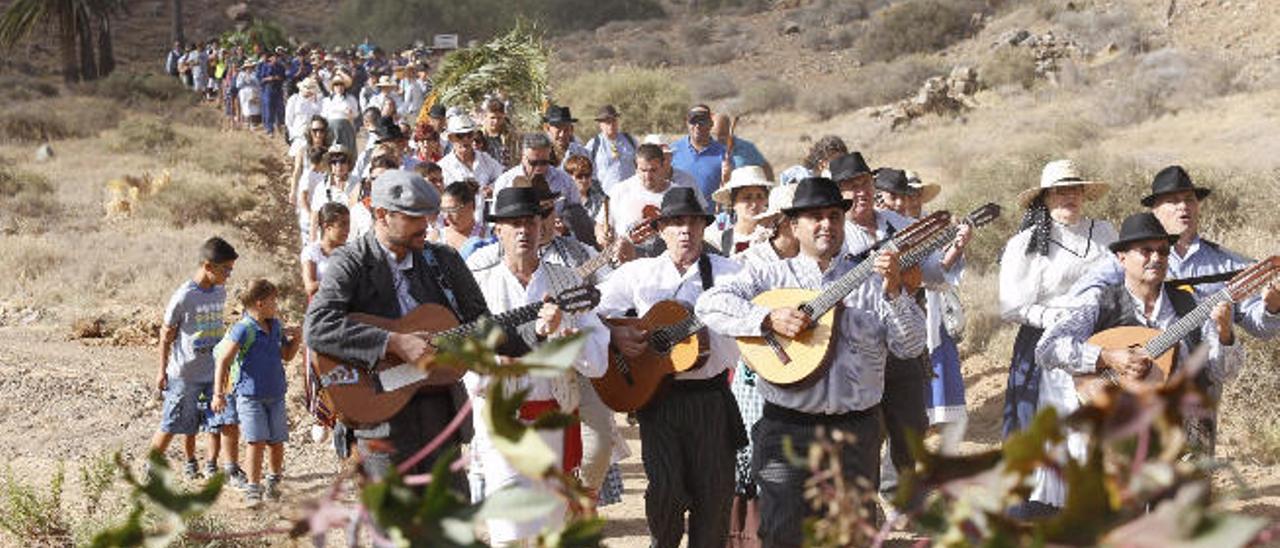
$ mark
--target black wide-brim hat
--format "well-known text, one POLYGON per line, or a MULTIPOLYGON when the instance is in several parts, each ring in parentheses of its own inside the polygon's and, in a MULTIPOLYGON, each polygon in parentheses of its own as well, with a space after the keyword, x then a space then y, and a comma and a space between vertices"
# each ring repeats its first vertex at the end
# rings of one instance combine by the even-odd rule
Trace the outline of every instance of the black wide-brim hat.
POLYGON ((1131 215, 1123 221, 1118 239, 1107 247, 1113 252, 1119 252, 1127 250, 1133 244, 1137 242, 1156 239, 1163 239, 1168 241, 1171 245, 1178 240, 1179 236, 1169 234, 1155 215, 1149 212, 1144 212, 1131 215))
POLYGON ((897 195, 912 195, 919 194, 919 190, 911 185, 905 171, 891 168, 879 168, 874 175, 874 188, 897 195))
POLYGON ((1188 190, 1194 190, 1198 200, 1202 200, 1211 193, 1211 189, 1197 186, 1193 183, 1187 172, 1181 166, 1173 165, 1165 168, 1158 172, 1153 180, 1151 194, 1141 199, 1142 206, 1153 207, 1158 196, 1166 194, 1188 190))
POLYGON ((543 214, 540 204, 539 195, 536 189, 531 187, 512 187, 501 189, 495 197, 492 207, 492 211, 486 213, 486 220, 490 222, 507 219, 527 217, 539 217, 543 214))
POLYGON ((697 190, 686 187, 672 187, 666 191, 661 202, 659 216, 651 220, 651 226, 656 228, 660 220, 690 216, 703 217, 708 225, 714 221, 714 216, 708 213, 702 206, 697 195, 697 190))
POLYGON ((571 123, 577 123, 578 119, 572 117, 569 106, 550 106, 543 117, 543 122, 552 125, 571 123))
POLYGON ((831 179, 820 177, 810 177, 802 180, 798 183, 790 207, 783 209, 783 213, 789 215, 796 212, 811 209, 831 207, 838 207, 846 211, 852 206, 852 200, 844 199, 840 192, 838 185, 831 179))
POLYGON ((860 152, 855 152, 850 153, 839 156, 831 160, 828 165, 828 170, 830 173, 830 179, 836 182, 871 174, 871 170, 860 152))

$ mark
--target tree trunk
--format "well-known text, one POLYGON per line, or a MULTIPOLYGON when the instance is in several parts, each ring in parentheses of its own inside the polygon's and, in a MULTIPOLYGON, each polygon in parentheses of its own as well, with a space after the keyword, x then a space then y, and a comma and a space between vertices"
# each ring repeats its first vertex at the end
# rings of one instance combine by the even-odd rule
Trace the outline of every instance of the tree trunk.
POLYGON ((173 41, 179 42, 185 45, 186 41, 184 35, 182 10, 183 0, 172 0, 172 27, 173 41))
POLYGON ((98 76, 97 67, 94 52, 92 28, 90 22, 86 16, 76 16, 76 32, 79 44, 79 56, 82 81, 88 81, 95 80, 98 76))
POLYGON ((62 15, 62 20, 59 26, 61 58, 64 82, 72 85, 80 80, 80 74, 77 57, 76 31, 73 14, 67 13, 62 15))
POLYGON ((98 69, 99 75, 105 77, 114 71, 115 63, 112 39, 110 17, 105 14, 98 14, 98 52, 99 56, 98 69))

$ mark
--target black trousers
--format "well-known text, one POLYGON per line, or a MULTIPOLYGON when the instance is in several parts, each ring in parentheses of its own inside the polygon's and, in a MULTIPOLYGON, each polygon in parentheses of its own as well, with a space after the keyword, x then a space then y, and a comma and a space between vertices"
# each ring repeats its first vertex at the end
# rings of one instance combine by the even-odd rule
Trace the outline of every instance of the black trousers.
MULTIPOLYGON (((399 463, 413 455, 443 431, 454 416, 454 405, 449 393, 445 392, 423 392, 414 396, 405 407, 383 426, 371 429, 354 431, 363 469, 374 480, 381 480, 399 463)), ((420 461, 404 475, 429 473, 437 458, 456 447, 457 443, 446 443, 420 461)), ((450 474, 450 485, 469 501, 469 486, 463 474, 450 474)))
MULTIPOLYGON (((810 475, 808 468, 794 467, 784 454, 784 444, 788 439, 796 454, 806 455, 817 434, 818 425, 791 418, 779 418, 767 403, 764 415, 752 428, 753 455, 752 460, 752 474, 758 487, 760 520, 759 536, 764 547, 800 547, 803 541, 803 521, 813 514, 812 506, 804 499, 804 485, 810 475)), ((827 421, 822 425, 827 431, 840 430, 854 436, 855 442, 844 445, 841 457, 843 473, 849 481, 865 481, 869 486, 877 474, 879 465, 880 413, 876 406, 866 410, 845 414, 827 421)))
POLYGON ((884 427, 883 434, 889 440, 890 456, 895 469, 901 474, 903 470, 914 469, 915 461, 910 452, 907 433, 912 432, 918 436, 922 436, 927 432, 928 424, 925 402, 926 378, 925 361, 923 357, 907 359, 901 359, 890 355, 886 362, 884 388, 880 407, 882 411, 884 427))
POLYGON ((689 548, 722 548, 727 543, 735 482, 735 460, 738 447, 734 440, 741 430, 741 418, 730 416, 738 410, 725 384, 724 389, 692 390, 670 389, 637 413, 640 430, 643 464, 648 483, 645 495, 645 507, 651 546, 658 548, 677 548, 685 532, 685 513, 689 514, 689 548))

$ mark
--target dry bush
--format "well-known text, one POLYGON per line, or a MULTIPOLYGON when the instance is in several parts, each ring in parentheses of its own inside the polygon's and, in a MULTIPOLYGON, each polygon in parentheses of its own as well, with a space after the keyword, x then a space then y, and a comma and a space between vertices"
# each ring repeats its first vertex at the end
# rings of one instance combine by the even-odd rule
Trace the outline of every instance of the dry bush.
POLYGON ((1034 85, 1036 78, 1036 62, 1030 51, 1026 48, 1008 47, 1001 47, 985 59, 979 70, 979 75, 983 83, 992 87, 1019 86, 1025 89, 1029 89, 1034 85))
POLYGON ((910 55, 890 62, 869 64, 861 69, 857 77, 840 88, 816 87, 805 90, 798 99, 799 108, 819 118, 827 118, 843 112, 852 111, 865 107, 886 104, 912 96, 928 78, 945 74, 944 66, 935 59, 920 55, 910 55))
POLYGON ((0 78, 0 99, 7 103, 19 102, 58 96, 60 90, 55 82, 14 71, 8 71, 3 78, 0 78))
POLYGON ((1227 430, 1227 424, 1238 428, 1238 437, 1232 436, 1241 454, 1253 460, 1270 465, 1280 463, 1280 408, 1274 405, 1258 405, 1262 402, 1275 402, 1280 396, 1280 348, 1272 342, 1260 341, 1247 335, 1242 335, 1245 345, 1247 359, 1239 377, 1225 385, 1220 406, 1220 432, 1227 430))
POLYGON ((687 20, 684 24, 677 27, 676 31, 681 42, 686 50, 694 50, 706 46, 714 41, 715 33, 715 26, 710 18, 701 18, 694 20, 687 20))
POLYGON ((46 109, 31 108, 27 105, 20 105, 0 112, 0 139, 13 142, 46 142, 79 136, 75 128, 70 126, 56 113, 46 109))
POLYGON ((853 46, 858 37, 858 33, 855 28, 848 26, 838 26, 829 30, 818 28, 805 31, 801 39, 801 44, 807 49, 815 51, 834 51, 847 49, 853 46))
POLYGON ((805 7, 796 10, 787 18, 802 26, 802 32, 821 27, 844 25, 868 18, 872 10, 886 3, 884 0, 817 0, 805 7))
POLYGON ((740 49, 733 44, 727 43, 713 43, 689 49, 686 53, 687 62, 691 65, 716 65, 728 63, 732 61, 739 55, 740 49))
POLYGON ((111 149, 116 152, 131 152, 143 154, 171 153, 190 144, 189 138, 175 130, 172 123, 151 116, 142 115, 130 117, 120 124, 115 137, 111 142, 111 149))
POLYGON ((893 4, 873 15, 866 30, 859 39, 858 48, 862 59, 870 61, 888 61, 905 54, 936 51, 944 48, 966 37, 971 31, 970 24, 973 14, 982 11, 983 3, 976 0, 906 0, 893 4))
POLYGON ((791 108, 795 103, 796 93, 793 87, 781 81, 770 79, 763 79, 750 82, 743 89, 737 104, 738 110, 744 113, 758 113, 791 108))
POLYGON ((225 133, 203 130, 196 130, 191 133, 193 139, 198 145, 199 153, 188 157, 199 169, 212 175, 231 176, 251 173, 262 158, 277 151, 273 148, 265 147, 255 139, 248 139, 238 133, 225 133))
POLYGON ((664 40, 652 35, 646 35, 636 42, 632 43, 625 43, 619 46, 619 50, 624 53, 625 59, 635 66, 645 68, 655 68, 671 66, 678 64, 679 56, 664 40))
POLYGON ((148 201, 143 202, 140 209, 146 217, 162 219, 176 227, 184 227, 203 222, 219 224, 230 224, 242 213, 252 208, 256 201, 252 194, 228 182, 228 178, 223 176, 205 176, 190 173, 174 177, 170 184, 148 201))
POLYGON ((1118 7, 1108 10, 1089 9, 1060 11, 1052 18, 1065 32, 1067 36, 1079 42, 1091 52, 1113 45, 1122 51, 1134 53, 1148 51, 1156 47, 1153 31, 1123 8, 1118 7))
POLYGON ((50 217, 57 215, 61 208, 54 192, 54 188, 48 178, 41 174, 18 169, 5 159, 0 158, 0 196, 4 197, 0 202, 0 231, 41 231, 50 217))
POLYGON ((87 94, 111 99, 130 106, 144 106, 152 103, 173 101, 179 99, 189 104, 193 101, 194 94, 184 87, 178 79, 157 73, 139 73, 116 71, 105 78, 83 85, 83 91, 87 94))
POLYGON ((1162 49, 1110 68, 1110 87, 1098 96, 1099 115, 1103 123, 1110 126, 1126 126, 1202 104, 1205 100, 1231 93, 1241 88, 1235 77, 1239 72, 1239 64, 1213 55, 1186 53, 1173 49, 1162 49))
POLYGON ((603 104, 614 104, 622 114, 622 123, 625 130, 634 133, 659 132, 678 132, 683 130, 684 115, 691 103, 689 90, 682 84, 675 82, 670 73, 664 70, 644 69, 625 69, 612 72, 591 72, 569 80, 559 87, 558 100, 563 100, 576 112, 594 112, 603 104))
POLYGON ((687 78, 688 86, 693 100, 702 102, 722 99, 735 96, 739 93, 738 87, 731 76, 721 71, 711 70, 695 72, 687 78))

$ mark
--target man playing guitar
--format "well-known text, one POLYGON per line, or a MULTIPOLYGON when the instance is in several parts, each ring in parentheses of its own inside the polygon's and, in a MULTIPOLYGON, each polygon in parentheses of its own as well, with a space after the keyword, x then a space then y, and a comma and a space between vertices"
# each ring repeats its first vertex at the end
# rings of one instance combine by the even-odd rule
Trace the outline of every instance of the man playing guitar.
MULTIPOLYGON (((758 376, 756 385, 765 401, 763 415, 752 431, 752 472, 760 494, 760 537, 764 546, 801 546, 804 518, 813 512, 804 495, 809 470, 791 465, 785 451, 786 439, 798 455, 806 455, 820 428, 841 430, 855 437, 854 443, 843 446, 843 470, 849 480, 871 481, 879 468, 880 408, 887 358, 891 355, 901 358, 919 356, 925 345, 924 315, 901 284, 897 252, 884 251, 874 261, 876 273, 843 298, 827 366, 811 381, 791 386, 778 386, 758 376)), ((831 179, 811 177, 800 182, 790 208, 782 210, 800 245, 800 255, 747 271, 742 276, 708 290, 698 302, 697 315, 714 330, 731 336, 758 337, 769 330, 793 339, 815 320, 794 307, 771 309, 751 303, 752 297, 774 288, 825 289, 859 264, 844 250, 845 212, 851 205, 831 179)))
MULTIPOLYGON (((727 541, 734 486, 735 452, 746 443, 746 435, 736 403, 729 391, 727 373, 740 356, 733 340, 711 331, 708 357, 702 366, 676 375, 666 389, 637 412, 645 472, 649 483, 645 495, 645 506, 652 547, 674 548, 680 545, 688 512, 690 548, 723 547, 727 541)), ((600 287, 602 300, 596 311, 603 317, 619 317, 631 309, 643 317, 657 302, 675 300, 693 303, 709 287, 727 282, 742 266, 723 257, 703 251, 703 232, 712 218, 702 207, 695 188, 678 187, 667 190, 662 197, 660 215, 654 222, 667 251, 656 257, 638 259, 620 266, 600 287)), ((615 326, 611 328, 612 344, 626 357, 640 356, 649 345, 649 333, 629 326, 615 326)))
MULTIPOLYGON (((349 314, 361 313, 392 318, 400 317, 421 304, 432 303, 450 307, 462 322, 472 322, 490 311, 474 278, 456 252, 446 246, 425 243, 425 232, 439 211, 439 195, 424 179, 412 172, 391 169, 374 181, 371 202, 375 219, 372 232, 338 250, 331 259, 326 276, 308 308, 305 324, 305 339, 310 349, 365 369, 372 368, 381 358, 394 356, 412 363, 430 351, 427 341, 417 336, 396 333, 348 319, 349 314)), ((429 388, 422 390, 389 421, 375 425, 360 425, 354 432, 365 472, 374 479, 382 478, 396 462, 408 457, 443 430, 466 398, 459 382, 463 371, 437 368, 427 372, 429 388)), ((528 349, 516 331, 511 329, 498 353, 518 356, 528 349)), ((411 472, 427 472, 442 449, 422 460, 411 472)), ((454 481, 456 488, 466 489, 465 481, 454 481)))

